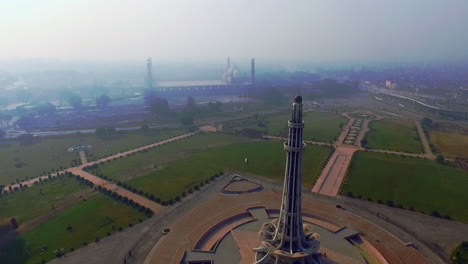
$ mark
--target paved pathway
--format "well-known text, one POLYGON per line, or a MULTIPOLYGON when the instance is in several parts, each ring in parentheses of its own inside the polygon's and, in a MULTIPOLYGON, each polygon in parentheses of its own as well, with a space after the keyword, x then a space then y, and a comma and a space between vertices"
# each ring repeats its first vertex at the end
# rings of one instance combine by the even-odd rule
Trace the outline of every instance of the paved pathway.
POLYGON ((137 203, 151 209, 154 213, 158 213, 163 207, 160 205, 144 197, 129 191, 103 179, 77 168, 67 170, 72 173, 80 176, 92 182, 97 186, 101 186, 106 189, 116 192, 122 196, 132 200, 137 203))
MULTIPOLYGON (((160 212, 163 207, 160 205, 144 197, 129 191, 103 179, 82 170, 86 166, 102 163, 111 160, 129 155, 141 151, 162 145, 171 142, 195 135, 197 133, 188 133, 183 135, 175 137, 155 143, 124 152, 119 153, 91 162, 87 162, 86 158, 83 152, 80 152, 80 156, 82 160, 82 164, 80 166, 74 167, 55 173, 51 174, 51 176, 56 176, 61 173, 70 172, 76 175, 78 175, 92 182, 96 185, 115 192, 144 206, 150 209, 155 213, 160 212)), ((24 185, 30 186, 37 182, 41 179, 47 179, 49 176, 43 176, 20 183, 24 185)), ((10 185, 12 188, 19 187, 19 184, 10 185)), ((6 186, 4 189, 8 191, 10 186, 6 186)))
MULTIPOLYGON (((335 151, 325 167, 316 183, 312 189, 312 191, 318 193, 330 196, 336 196, 340 189, 341 184, 346 174, 349 165, 352 159, 354 152, 361 149, 360 147, 344 144, 343 143, 351 127, 354 123, 356 119, 348 115, 348 113, 342 114, 349 120, 343 129, 339 137, 337 142, 335 151)), ((362 129, 360 133, 361 135, 363 133, 364 129, 362 129)))
POLYGON ((80 151, 79 154, 81 160, 81 164, 87 164, 87 160, 86 155, 84 151, 80 151))
POLYGON ((312 191, 318 193, 330 196, 336 196, 340 189, 341 184, 345 176, 353 155, 355 151, 360 150, 357 148, 338 146, 324 169, 316 183, 312 189, 312 191))
POLYGON ((424 152, 427 158, 434 160, 436 157, 432 152, 431 147, 430 149, 430 144, 428 140, 420 122, 419 121, 415 121, 415 125, 416 125, 419 137, 424 150, 424 152))
MULTIPOLYGON (((61 174, 72 170, 76 171, 76 169, 82 170, 84 167, 105 162, 111 160, 129 155, 137 152, 155 147, 171 142, 175 141, 192 136, 196 134, 196 132, 192 132, 194 133, 189 133, 178 136, 151 144, 124 152, 119 153, 100 159, 96 161, 84 163, 78 166, 69 168, 55 173, 52 173, 51 176, 57 176, 57 174, 61 174)), ((24 186, 32 186, 34 183, 48 178, 48 174, 44 176, 42 176, 22 182, 20 183, 24 186)), ((4 190, 8 191, 10 186, 13 188, 18 187, 19 189, 20 184, 14 184, 10 185, 4 186, 4 190)))

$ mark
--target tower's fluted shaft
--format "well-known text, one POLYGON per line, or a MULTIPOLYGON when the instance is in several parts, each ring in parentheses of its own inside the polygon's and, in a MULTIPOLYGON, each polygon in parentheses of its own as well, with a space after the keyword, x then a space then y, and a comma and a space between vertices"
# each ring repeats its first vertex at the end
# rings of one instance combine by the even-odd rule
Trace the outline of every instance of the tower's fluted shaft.
POLYGON ((262 229, 259 233, 262 244, 259 248, 254 249, 256 252, 256 263, 268 264, 272 263, 279 264, 283 263, 292 264, 316 264, 321 263, 320 256, 317 252, 319 248, 319 243, 317 239, 317 235, 312 234, 310 226, 303 225, 302 218, 302 156, 305 149, 305 145, 303 141, 303 133, 304 123, 302 118, 303 112, 302 98, 298 95, 294 100, 291 120, 288 123, 288 140, 284 145, 287 155, 281 208, 279 218, 263 225, 262 229))

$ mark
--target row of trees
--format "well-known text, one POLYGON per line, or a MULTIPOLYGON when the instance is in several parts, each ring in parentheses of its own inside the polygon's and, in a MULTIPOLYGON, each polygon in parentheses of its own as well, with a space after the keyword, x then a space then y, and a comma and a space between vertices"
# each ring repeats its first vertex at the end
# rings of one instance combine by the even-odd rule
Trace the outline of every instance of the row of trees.
POLYGON ((158 96, 155 90, 146 90, 144 94, 144 100, 145 104, 150 112, 156 115, 163 115, 173 117, 177 117, 183 125, 192 125, 195 116, 203 111, 211 113, 216 113, 222 111, 222 103, 218 101, 213 103, 214 102, 209 102, 206 108, 201 108, 197 106, 195 99, 191 96, 188 97, 185 105, 178 114, 174 112, 169 108, 169 105, 167 99, 158 96))
POLYGON ((103 186, 97 186, 96 190, 118 201, 120 201, 134 208, 139 210, 140 212, 144 213, 149 217, 151 217, 154 213, 152 210, 134 201, 115 192, 108 189, 101 187, 103 186))
MULTIPOLYGON (((174 204, 174 203, 178 202, 183 198, 187 196, 187 192, 191 194, 195 191, 197 191, 206 184, 207 184, 219 177, 224 173, 220 171, 204 181, 200 182, 189 188, 186 192, 182 192, 181 194, 176 196, 172 199, 167 200, 163 200, 160 198, 154 195, 132 186, 124 182, 119 181, 108 177, 99 173, 95 173, 95 175, 105 180, 113 182, 118 186, 136 194, 143 196, 150 200, 165 206, 174 204)), ((99 167, 96 163, 95 165, 88 166, 83 169, 87 171, 95 170, 99 167)))
MULTIPOLYGON (((416 209, 412 206, 405 206, 402 204, 396 203, 396 202, 392 200, 388 200, 384 201, 379 199, 376 201, 378 204, 382 204, 390 207, 394 207, 402 209, 407 209, 411 211, 416 211, 416 209)), ((428 214, 435 217, 442 218, 450 220, 454 220, 451 216, 447 215, 442 215, 436 210, 434 210, 430 212, 419 211, 422 213, 428 214)), ((350 191, 346 193, 347 196, 353 198, 362 199, 373 202, 375 201, 370 197, 366 198, 359 194, 356 195, 350 191)))
MULTIPOLYGON (((25 185, 17 180, 17 182, 18 186, 12 187, 12 185, 11 185, 7 188, 10 190, 4 190, 5 186, 4 185, 0 185, 0 197, 7 195, 7 194, 26 190, 28 187, 28 185, 25 185)), ((36 185, 41 185, 48 182, 52 182, 58 179, 62 179, 65 177, 66 173, 59 173, 61 174, 53 175, 49 174, 46 178, 42 177, 41 177, 36 181, 32 184, 36 185)))

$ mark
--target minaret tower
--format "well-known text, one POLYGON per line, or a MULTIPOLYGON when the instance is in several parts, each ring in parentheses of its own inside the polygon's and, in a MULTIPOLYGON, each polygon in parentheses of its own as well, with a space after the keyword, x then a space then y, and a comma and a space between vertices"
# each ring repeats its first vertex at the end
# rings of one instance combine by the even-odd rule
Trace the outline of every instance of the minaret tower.
POLYGON ((251 60, 251 67, 250 82, 250 83, 252 87, 255 83, 255 60, 253 57, 251 60))
POLYGON ((303 112, 302 97, 298 96, 294 99, 292 117, 288 124, 289 133, 288 140, 283 146, 287 153, 285 176, 283 188, 282 203, 279 218, 263 224, 259 236, 261 243, 261 247, 253 249, 256 253, 256 264, 321 264, 321 255, 318 251, 320 244, 318 240, 318 234, 312 233, 312 229, 310 225, 304 225, 302 221, 302 156, 305 149, 305 144, 303 141, 303 133, 304 123, 302 119, 303 112))
POLYGON ((152 89, 153 88, 153 84, 152 67, 152 59, 150 58, 148 58, 146 63, 147 69, 147 78, 146 76, 147 87, 148 89, 152 89))

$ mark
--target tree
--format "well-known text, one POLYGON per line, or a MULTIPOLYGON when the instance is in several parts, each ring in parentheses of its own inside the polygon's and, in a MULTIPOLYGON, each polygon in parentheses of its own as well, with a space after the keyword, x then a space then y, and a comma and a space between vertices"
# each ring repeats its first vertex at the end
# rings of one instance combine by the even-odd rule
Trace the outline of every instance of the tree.
POLYGON ((219 112, 221 111, 222 103, 219 101, 215 102, 217 103, 212 103, 211 100, 208 104, 208 111, 211 112, 215 112, 213 113, 219 112))
POLYGON ((436 161, 442 164, 446 163, 445 162, 445 157, 442 155, 438 155, 436 159, 436 161))
POLYGON ((69 104, 75 108, 78 108, 82 106, 82 98, 79 96, 75 94, 72 94, 66 99, 69 104))
POLYGON ((168 103, 167 99, 162 98, 158 96, 154 90, 146 90, 144 94, 144 100, 145 104, 149 110, 151 112, 155 114, 164 114, 170 112, 169 104, 168 103))
POLYGON ((183 125, 192 125, 193 123, 193 113, 191 112, 186 111, 182 111, 180 115, 180 120, 183 125))
POLYGON ((52 104, 49 102, 45 103, 43 103, 35 107, 34 109, 37 114, 37 115, 42 116, 48 116, 54 114, 56 111, 56 106, 52 104))
POLYGON ((105 107, 109 104, 111 100, 109 96, 105 95, 102 95, 96 98, 96 105, 99 107, 105 107))
POLYGON ((195 100, 192 96, 189 96, 187 99, 186 105, 184 110, 190 112, 194 113, 197 112, 197 108, 195 100))
POLYGON ((117 132, 117 130, 115 128, 111 127, 98 127, 100 128, 96 128, 95 132, 98 137, 104 138, 112 136, 116 134, 117 132))
POLYGON ((428 128, 430 128, 432 125, 432 121, 433 123, 432 119, 425 117, 421 120, 421 122, 423 126, 423 127, 428 128))

